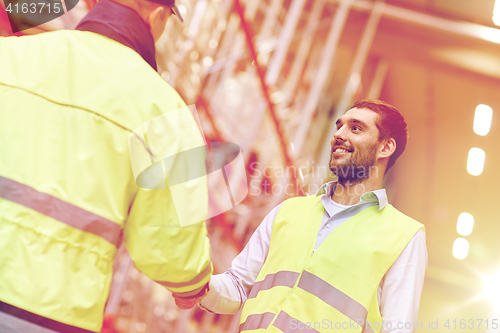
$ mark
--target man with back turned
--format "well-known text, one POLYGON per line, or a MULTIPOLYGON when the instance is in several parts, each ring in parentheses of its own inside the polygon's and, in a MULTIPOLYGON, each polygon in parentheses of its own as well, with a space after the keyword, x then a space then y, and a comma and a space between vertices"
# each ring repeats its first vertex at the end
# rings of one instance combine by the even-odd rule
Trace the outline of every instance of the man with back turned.
MULTIPOLYGON (((0 332, 100 332, 111 282, 113 261, 119 246, 124 242, 136 267, 147 275, 173 292, 177 299, 188 301, 204 295, 212 272, 207 234, 204 222, 182 229, 169 190, 150 190, 137 187, 132 170, 128 145, 130 132, 146 122, 167 112, 185 107, 183 100, 156 72, 155 45, 172 13, 179 14, 174 0, 116 0, 98 2, 74 31, 55 31, 32 36, 0 38, 0 332)), ((197 127, 192 117, 172 126, 169 136, 177 139, 180 148, 202 139, 199 132, 185 133, 180 130, 197 127)))

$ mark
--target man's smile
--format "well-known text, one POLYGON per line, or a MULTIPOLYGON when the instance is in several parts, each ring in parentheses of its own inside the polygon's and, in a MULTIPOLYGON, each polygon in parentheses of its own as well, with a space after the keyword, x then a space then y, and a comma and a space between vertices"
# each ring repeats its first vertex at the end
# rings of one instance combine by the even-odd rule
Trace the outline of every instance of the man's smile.
POLYGON ((343 156, 351 153, 352 151, 353 150, 345 146, 335 145, 332 150, 332 155, 335 156, 343 156))

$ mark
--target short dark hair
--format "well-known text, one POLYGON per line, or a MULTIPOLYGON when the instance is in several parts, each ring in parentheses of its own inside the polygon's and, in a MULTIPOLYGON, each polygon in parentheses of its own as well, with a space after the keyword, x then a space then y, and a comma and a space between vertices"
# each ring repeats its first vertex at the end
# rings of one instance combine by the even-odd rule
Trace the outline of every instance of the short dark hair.
POLYGON ((393 166, 397 159, 405 150, 408 138, 407 125, 401 113, 393 106, 381 100, 360 100, 355 102, 351 108, 361 109, 365 108, 378 114, 379 118, 376 124, 379 131, 379 141, 381 141, 392 137, 396 142, 396 150, 390 158, 387 166, 386 173, 393 166))

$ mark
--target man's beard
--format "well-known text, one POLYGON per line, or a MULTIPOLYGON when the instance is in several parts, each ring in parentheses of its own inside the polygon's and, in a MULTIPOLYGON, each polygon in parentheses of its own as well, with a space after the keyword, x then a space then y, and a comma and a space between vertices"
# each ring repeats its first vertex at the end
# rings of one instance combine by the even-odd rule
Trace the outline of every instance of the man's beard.
POLYGON ((348 160, 340 164, 335 165, 333 162, 333 151, 330 160, 330 169, 338 178, 338 183, 342 185, 349 183, 353 184, 358 183, 370 177, 373 168, 375 167, 376 159, 377 143, 374 146, 364 149, 364 153, 359 151, 349 153, 352 154, 348 160))

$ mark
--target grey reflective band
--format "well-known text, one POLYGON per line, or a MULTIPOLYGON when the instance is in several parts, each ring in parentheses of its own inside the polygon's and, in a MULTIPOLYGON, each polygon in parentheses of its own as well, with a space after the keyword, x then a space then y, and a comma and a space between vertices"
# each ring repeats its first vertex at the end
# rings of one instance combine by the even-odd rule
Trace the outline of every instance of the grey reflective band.
POLYGON ((29 186, 7 178, 0 176, 0 198, 8 200, 34 210, 42 214, 52 218, 67 225, 78 229, 82 231, 91 233, 101 237, 110 243, 116 246, 118 245, 121 231, 120 225, 100 216, 46 193, 40 192, 29 186))
POLYGON ((285 312, 281 311, 272 325, 281 330, 281 331, 285 333, 321 333, 310 326, 308 326, 304 323, 292 317, 285 312))
MULTIPOLYGON (((366 308, 358 302, 320 278, 313 274, 306 271, 304 271, 298 284, 298 287, 314 295, 322 300, 326 303, 345 315, 353 321, 362 320, 366 323, 367 313, 366 308)), ((374 332, 368 324, 368 328, 363 329, 363 332, 374 332)))
MULTIPOLYGON (((367 312, 366 308, 358 302, 317 276, 305 270, 301 276, 297 287, 317 297, 343 314, 357 324, 360 319, 365 325, 359 325, 362 329, 362 333, 375 333, 369 324, 366 324, 367 312)), ((269 274, 261 281, 255 283, 247 299, 256 297, 261 290, 267 290, 277 286, 286 286, 292 288, 300 274, 296 272, 288 271, 281 271, 274 274, 269 274)), ((273 325, 285 333, 302 332, 318 332, 314 328, 310 327, 289 315, 282 310, 277 317, 273 325)), ((240 325, 240 331, 249 330, 255 330, 261 328, 267 328, 273 317, 271 317, 272 313, 267 312, 263 314, 255 314, 248 316, 247 320, 240 325)))
POLYGON ((295 284, 300 274, 297 272, 285 271, 281 271, 274 274, 269 274, 261 281, 255 283, 248 297, 250 299, 256 297, 259 291, 266 290, 270 289, 275 286, 284 286, 292 288, 295 284))
POLYGON ((270 312, 265 312, 267 313, 259 314, 255 314, 249 315, 245 321, 241 324, 240 324, 238 332, 242 332, 248 330, 266 329, 270 324, 275 316, 275 314, 270 312))
POLYGON ((176 283, 177 282, 174 282, 154 281, 166 287, 173 288, 179 288, 193 285, 203 280, 211 271, 211 264, 209 264, 194 278, 189 281, 176 283))

